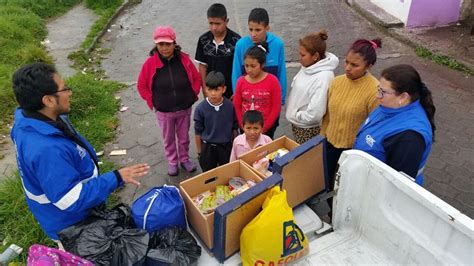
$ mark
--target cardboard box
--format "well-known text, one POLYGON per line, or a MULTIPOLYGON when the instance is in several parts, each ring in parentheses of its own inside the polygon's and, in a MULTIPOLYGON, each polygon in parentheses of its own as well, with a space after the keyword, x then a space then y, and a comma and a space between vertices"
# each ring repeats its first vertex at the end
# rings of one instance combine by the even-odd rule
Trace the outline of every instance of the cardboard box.
POLYGON ((275 186, 281 186, 283 179, 281 175, 277 173, 259 183, 255 186, 241 194, 237 197, 222 205, 216 208, 214 222, 214 247, 213 252, 216 258, 222 263, 228 258, 240 250, 240 235, 245 226, 250 222, 261 212, 262 206, 266 198, 269 191, 275 186))
POLYGON ((243 161, 255 172, 262 178, 266 178, 267 177, 256 169, 251 166, 255 161, 259 160, 269 154, 281 148, 285 148, 290 151, 294 149, 300 145, 286 136, 283 136, 271 142, 259 147, 252 150, 246 153, 238 158, 243 161))
POLYGON ((327 170, 325 166, 325 155, 326 139, 318 135, 292 150, 286 155, 274 160, 273 165, 273 172, 283 175, 283 187, 287 192, 287 199, 290 207, 294 207, 304 202, 313 196, 327 189, 328 179, 327 170))
MULTIPOLYGON (((201 213, 201 212, 192 200, 193 197, 208 190, 215 191, 216 185, 227 185, 232 177, 239 176, 247 180, 253 180, 258 184, 263 180, 246 165, 239 161, 234 161, 234 162, 221 166, 196 176, 180 183, 180 191, 186 206, 188 221, 210 251, 212 251, 214 247, 214 218, 215 212, 205 215, 201 213)), ((248 194, 248 192, 257 186, 255 186, 221 205, 222 206, 228 205, 240 200, 240 198, 248 194)), ((228 237, 234 239, 240 239, 240 231, 236 230, 229 233, 228 237)), ((257 209, 262 207, 261 206, 253 206, 250 210, 257 209)))

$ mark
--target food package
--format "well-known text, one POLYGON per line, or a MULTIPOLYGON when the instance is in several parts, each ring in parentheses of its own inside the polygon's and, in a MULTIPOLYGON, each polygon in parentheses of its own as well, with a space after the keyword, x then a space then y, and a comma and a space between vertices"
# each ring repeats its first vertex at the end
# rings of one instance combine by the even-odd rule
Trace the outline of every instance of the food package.
POLYGON ((234 177, 229 180, 229 185, 220 185, 216 186, 215 192, 206 191, 192 198, 195 205, 199 208, 202 213, 206 215, 211 213, 219 206, 253 186, 256 184, 253 180, 246 180, 240 177, 234 177))
POLYGON ((270 164, 269 158, 268 160, 267 156, 265 157, 264 157, 259 160, 255 161, 252 165, 255 169, 266 177, 268 177, 272 175, 272 171, 271 173, 268 169, 270 164))

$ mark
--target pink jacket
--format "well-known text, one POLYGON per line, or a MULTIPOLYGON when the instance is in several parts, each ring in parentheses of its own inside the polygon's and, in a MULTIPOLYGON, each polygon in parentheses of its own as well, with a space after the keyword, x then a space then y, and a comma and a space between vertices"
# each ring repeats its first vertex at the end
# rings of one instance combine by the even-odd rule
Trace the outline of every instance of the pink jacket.
MULTIPOLYGON (((137 89, 140 95, 146 102, 149 108, 153 111, 152 95, 153 81, 153 77, 155 73, 157 68, 162 68, 163 64, 158 55, 158 52, 147 58, 143 65, 138 77, 137 85, 137 89)), ((186 71, 193 90, 196 96, 196 100, 198 99, 198 95, 200 91, 201 83, 201 78, 198 71, 189 57, 186 53, 180 52, 180 58, 182 63, 186 71)))

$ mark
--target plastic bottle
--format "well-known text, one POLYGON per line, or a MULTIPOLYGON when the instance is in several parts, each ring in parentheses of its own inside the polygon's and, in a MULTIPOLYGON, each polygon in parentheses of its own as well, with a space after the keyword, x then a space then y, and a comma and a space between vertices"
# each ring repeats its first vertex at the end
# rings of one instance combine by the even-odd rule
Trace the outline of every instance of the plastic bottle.
POLYGON ((8 263, 20 255, 23 249, 20 247, 14 244, 11 244, 4 252, 0 254, 0 266, 4 266, 8 265, 8 263))

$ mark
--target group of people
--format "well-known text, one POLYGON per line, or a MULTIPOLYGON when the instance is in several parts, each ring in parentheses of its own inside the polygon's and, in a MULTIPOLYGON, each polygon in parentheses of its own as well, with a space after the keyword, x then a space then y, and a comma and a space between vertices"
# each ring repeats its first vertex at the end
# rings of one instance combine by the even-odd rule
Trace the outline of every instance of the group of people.
MULTIPOLYGON (((239 158, 242 153, 266 143, 272 139, 279 124, 281 106, 285 105, 287 82, 283 41, 270 31, 268 12, 262 8, 253 8, 248 17, 249 35, 242 37, 227 27, 229 19, 224 5, 216 3, 210 6, 207 12, 209 31, 199 37, 195 57, 199 69, 193 68, 190 57, 180 51, 174 30, 168 26, 158 26, 153 35, 156 46, 143 66, 139 76, 138 91, 150 108, 155 111, 163 136, 165 151, 169 163, 168 174, 173 176, 178 174, 178 161, 187 172, 195 171, 196 167, 189 159, 189 133, 192 103, 197 100, 200 83, 203 90, 204 99, 196 108, 194 115, 195 138, 201 169, 205 171, 239 158), (185 67, 180 69, 170 67, 172 62, 180 62, 185 67), (166 116, 174 117, 167 123, 166 116), (255 122, 260 115, 263 121, 255 122), (174 108, 163 109, 168 105, 174 108)), ((326 50, 327 31, 322 30, 299 39, 299 49, 301 68, 292 80, 285 117, 291 124, 294 139, 301 144, 319 134, 327 138, 326 158, 329 176, 333 178, 341 152, 353 148, 368 152, 397 170, 402 171, 415 178, 417 183, 422 184, 422 171, 431 148, 434 130, 434 108, 430 92, 422 82, 418 72, 409 65, 394 66, 383 71, 380 82, 369 72, 377 60, 376 49, 383 45, 380 39, 369 40, 359 39, 350 46, 345 57, 345 74, 335 77, 334 72, 339 64, 339 58, 326 50), (409 117, 408 113, 418 118, 402 123, 396 119, 409 117)))
MULTIPOLYGON (((159 26, 153 32, 154 45, 142 67, 138 79, 137 88, 140 95, 155 114, 163 139, 165 155, 168 161, 168 176, 179 175, 179 165, 187 172, 196 171, 196 166, 190 159, 189 152, 192 106, 196 103, 202 86, 204 98, 196 107, 193 115, 195 139, 200 165, 204 172, 237 159, 244 153, 271 141, 279 124, 281 106, 285 105, 287 82, 283 41, 270 31, 268 12, 262 8, 253 8, 248 17, 249 36, 242 37, 227 27, 229 19, 224 5, 216 3, 209 7, 207 15, 210 30, 199 37, 195 57, 197 68, 190 56, 180 50, 173 27, 159 26)), ((405 172, 421 185, 423 181, 422 173, 431 149, 435 129, 434 118, 435 109, 430 92, 422 81, 417 71, 409 65, 396 65, 383 70, 379 81, 369 72, 376 62, 376 51, 382 44, 380 39, 355 41, 349 48, 345 56, 345 74, 335 77, 334 72, 339 64, 339 58, 326 50, 327 32, 322 30, 299 39, 299 51, 301 68, 292 81, 285 116, 291 124, 294 139, 301 144, 319 134, 326 138, 326 159, 331 188, 341 152, 353 148, 367 152, 397 170, 405 172)), ((103 174, 100 173, 96 155, 91 145, 76 131, 67 119, 72 91, 64 82, 53 67, 42 63, 34 63, 21 68, 13 75, 13 90, 20 107, 15 112, 15 122, 11 133, 17 152, 18 165, 29 207, 47 235, 57 241, 59 231, 86 218, 91 208, 103 202, 114 189, 126 183, 140 184, 136 179, 148 173, 148 164, 138 164, 103 174)))

